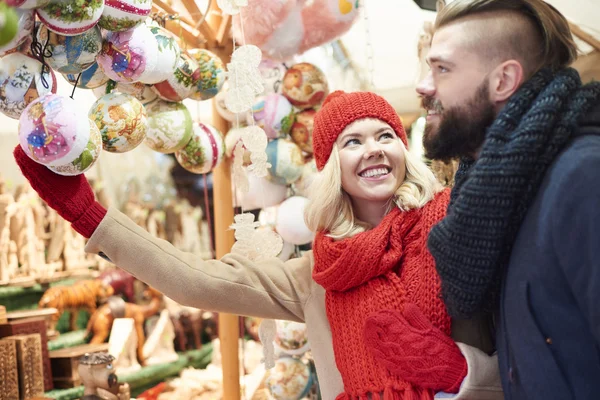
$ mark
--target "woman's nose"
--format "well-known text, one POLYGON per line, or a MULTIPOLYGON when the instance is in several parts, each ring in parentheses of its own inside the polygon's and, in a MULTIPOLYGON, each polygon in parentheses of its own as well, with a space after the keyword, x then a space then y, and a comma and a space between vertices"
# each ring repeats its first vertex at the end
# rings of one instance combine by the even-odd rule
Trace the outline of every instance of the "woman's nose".
POLYGON ((365 152, 364 157, 366 159, 374 158, 378 158, 383 157, 384 153, 383 150, 380 149, 376 147, 372 147, 365 152))

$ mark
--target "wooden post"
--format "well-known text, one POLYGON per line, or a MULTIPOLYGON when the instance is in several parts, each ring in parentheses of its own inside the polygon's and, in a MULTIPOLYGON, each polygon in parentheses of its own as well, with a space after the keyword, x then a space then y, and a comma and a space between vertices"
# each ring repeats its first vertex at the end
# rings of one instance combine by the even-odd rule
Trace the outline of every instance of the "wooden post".
MULTIPOLYGON (((224 158, 220 164, 213 171, 213 197, 216 257, 219 258, 230 251, 234 243, 234 232, 229 228, 234 222, 234 214, 230 159, 224 158)), ((229 400, 237 400, 241 398, 239 356, 238 352, 239 324, 239 316, 219 313, 219 334, 223 373, 223 398, 229 400)), ((225 135, 229 128, 229 123, 218 112, 214 98, 212 104, 212 118, 213 126, 225 135)), ((212 2, 207 20, 214 32, 218 32, 222 19, 216 2, 212 2)), ((228 56, 223 57, 224 52, 220 52, 224 63, 229 63, 231 54, 229 50, 228 56)))

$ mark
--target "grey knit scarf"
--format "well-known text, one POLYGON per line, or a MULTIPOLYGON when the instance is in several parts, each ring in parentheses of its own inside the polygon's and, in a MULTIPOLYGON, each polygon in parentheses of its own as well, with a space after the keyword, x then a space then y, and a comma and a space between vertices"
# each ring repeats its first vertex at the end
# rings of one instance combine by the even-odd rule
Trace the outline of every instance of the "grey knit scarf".
POLYGON ((600 99, 600 82, 582 86, 579 75, 574 69, 568 68, 555 73, 548 70, 542 70, 525 83, 511 98, 488 130, 478 160, 462 160, 458 171, 447 215, 430 233, 428 246, 436 261, 436 266, 442 281, 442 293, 451 316, 459 318, 468 318, 496 311, 499 297, 501 274, 508 263, 512 247, 521 224, 538 190, 547 169, 576 132, 581 119, 600 99))

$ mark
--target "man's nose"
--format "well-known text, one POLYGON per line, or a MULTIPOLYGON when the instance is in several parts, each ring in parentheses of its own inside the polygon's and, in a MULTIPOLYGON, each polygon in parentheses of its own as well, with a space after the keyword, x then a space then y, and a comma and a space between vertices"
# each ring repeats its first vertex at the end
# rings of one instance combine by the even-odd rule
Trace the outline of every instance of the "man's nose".
POLYGON ((419 95, 424 96, 433 96, 435 93, 435 87, 433 79, 432 74, 430 71, 418 85, 417 84, 416 90, 419 95))

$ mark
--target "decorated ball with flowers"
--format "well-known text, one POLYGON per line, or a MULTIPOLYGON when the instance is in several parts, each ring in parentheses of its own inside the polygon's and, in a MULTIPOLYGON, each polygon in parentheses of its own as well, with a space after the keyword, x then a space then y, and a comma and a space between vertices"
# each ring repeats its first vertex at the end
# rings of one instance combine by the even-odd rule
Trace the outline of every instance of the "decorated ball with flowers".
POLYGON ((78 35, 87 31, 96 25, 104 9, 104 0, 52 0, 46 5, 37 9, 37 14, 41 22, 54 32, 65 35, 78 35))
POLYGON ((132 29, 121 32, 108 32, 103 42, 102 50, 97 57, 97 62, 105 74, 111 79, 118 82, 130 83, 135 82, 144 82, 145 78, 151 75, 157 63, 158 51, 158 47, 153 35, 146 25, 140 25, 132 29))
POLYGON ((71 85, 75 85, 77 82, 77 88, 88 89, 94 89, 100 87, 108 82, 109 78, 102 70, 98 65, 96 61, 93 64, 81 73, 81 75, 77 74, 64 74, 63 76, 71 85))
POLYGON ((277 320, 276 325, 277 329, 274 343, 280 351, 286 354, 300 356, 310 349, 307 335, 306 326, 304 323, 295 322, 291 321, 277 320))
POLYGON ((182 103, 167 102, 159 99, 146 107, 148 118, 148 128, 145 143, 153 150, 163 153, 172 153, 183 148, 191 139, 193 128, 193 122, 189 111, 186 106, 182 103))
POLYGON ((306 109, 295 114, 294 122, 290 131, 290 135, 292 139, 301 149, 303 151, 310 154, 313 152, 312 145, 312 138, 314 119, 317 110, 311 109, 306 109))
POLYGON ((34 100, 46 94, 52 93, 56 93, 56 79, 52 70, 42 73, 42 64, 34 58, 18 53, 12 53, 0 58, 0 111, 7 116, 18 120, 25 107, 34 100))
POLYGON ((167 79, 154 85, 153 89, 161 99, 173 102, 178 102, 190 97, 197 84, 200 77, 200 71, 197 62, 190 56, 187 53, 181 52, 176 68, 167 79))
POLYGON ((273 93, 259 98, 252 107, 254 121, 259 126, 264 129, 267 135, 270 139, 274 139, 278 137, 285 136, 290 130, 294 121, 294 111, 292 106, 288 100, 280 94, 273 93))
POLYGON ((148 25, 148 28, 153 35, 157 45, 158 53, 157 63, 153 71, 143 79, 145 84, 155 84, 166 80, 173 75, 179 61, 181 50, 173 33, 162 27, 154 21, 148 25))
POLYGON ((144 107, 139 100, 130 95, 116 92, 108 94, 102 97, 95 102, 89 112, 89 117, 97 125, 102 137, 103 149, 110 152, 119 153, 127 152, 134 149, 144 140, 147 129, 147 115, 144 107))
POLYGON ((281 357, 275 361, 275 366, 266 373, 265 383, 271 395, 275 400, 299 400, 304 398, 309 392, 313 383, 313 377, 309 366, 300 360, 292 357, 281 357))
POLYGON ((117 82, 109 80, 106 84, 99 87, 93 90, 94 95, 99 98, 106 94, 113 92, 118 92, 128 94, 133 96, 145 106, 156 100, 158 97, 149 84, 147 85, 140 82, 128 83, 117 82))
POLYGON ((20 144, 26 154, 38 163, 49 166, 62 166, 70 163, 80 156, 86 147, 90 138, 90 125, 85 111, 79 107, 75 101, 69 97, 65 97, 54 94, 47 94, 31 102, 23 112, 19 120, 19 138, 20 144))
MULTIPOLYGON (((34 25, 35 15, 33 10, 17 9, 12 9, 4 5, 4 11, 0 11, 0 17, 4 17, 4 25, 0 23, 0 53, 0 57, 14 51, 31 36, 34 25), (16 21, 16 27, 14 26, 16 21)), ((3 3, 0 3, 1 8, 3 3)))
POLYGON ((322 71, 314 65, 309 63, 298 63, 289 68, 286 73, 283 80, 283 95, 296 107, 302 109, 311 108, 321 104, 325 98, 329 93, 329 89, 326 77, 322 71))
POLYGON ((294 143, 288 139, 281 138, 268 142, 266 151, 269 163, 271 164, 271 168, 268 170, 270 179, 276 183, 284 185, 293 183, 299 179, 302 173, 302 169, 304 164, 304 159, 300 148, 294 143))
POLYGON ((267 58, 260 61, 259 70, 264 81, 264 86, 265 90, 263 94, 266 95, 273 93, 282 94, 282 89, 283 79, 285 74, 287 70, 284 64, 267 58))
POLYGON ((224 156, 225 148, 223 137, 221 133, 215 128, 209 125, 198 122, 193 125, 193 131, 191 139, 184 148, 176 152, 175 155, 178 162, 183 168, 193 173, 200 174, 204 174, 209 172, 215 168, 222 160, 224 156))
POLYGON ((102 28, 109 31, 124 31, 135 27, 143 23, 145 18, 149 15, 152 5, 152 0, 111 0, 105 2, 105 7, 97 24, 102 28))
POLYGON ((97 55, 100 51, 102 44, 102 37, 100 29, 96 26, 81 34, 72 36, 68 36, 51 31, 42 23, 37 31, 37 39, 40 43, 44 43, 46 48, 51 55, 45 59, 52 69, 62 74, 78 74, 94 64, 97 55))
POLYGON ((59 175, 72 176, 82 174, 89 170, 96 162, 102 150, 102 137, 95 123, 88 118, 88 121, 90 129, 90 137, 86 146, 78 157, 70 163, 58 166, 49 166, 47 167, 59 175))
POLYGON ((199 100, 200 101, 210 99, 217 95, 222 88, 225 81, 225 69, 222 61, 216 54, 204 49, 194 49, 189 51, 189 53, 199 66, 200 76, 198 81, 194 88, 190 97, 195 100, 199 100))
POLYGON ((7 5, 11 7, 19 8, 24 9, 33 9, 45 6, 47 4, 51 1, 49 0, 5 0, 7 5))

